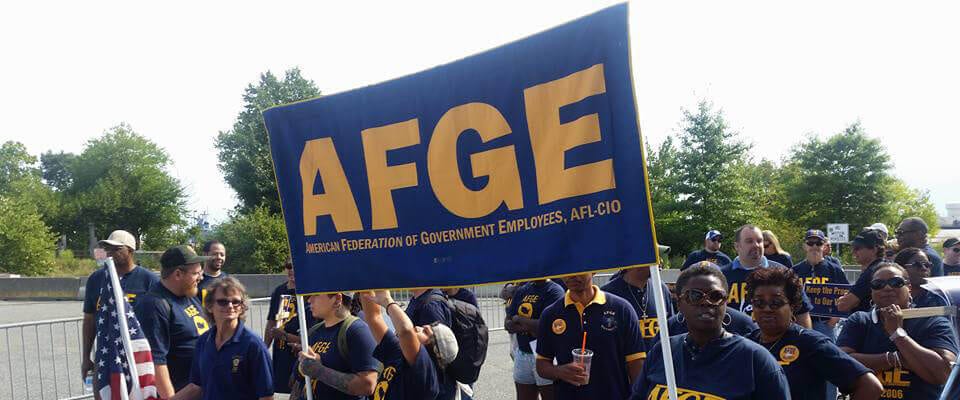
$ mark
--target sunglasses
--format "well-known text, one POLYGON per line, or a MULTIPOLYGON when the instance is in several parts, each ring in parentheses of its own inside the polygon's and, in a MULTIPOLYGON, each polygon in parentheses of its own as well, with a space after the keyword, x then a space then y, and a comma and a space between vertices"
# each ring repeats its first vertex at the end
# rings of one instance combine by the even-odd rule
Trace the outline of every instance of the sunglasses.
POLYGON ((894 232, 896 236, 901 236, 910 233, 916 232, 919 230, 897 230, 894 232))
POLYGON ((928 261, 926 262, 918 262, 906 264, 904 264, 904 267, 911 268, 923 269, 923 268, 927 269, 931 269, 933 265, 933 264, 928 261))
POLYGON ((764 244, 763 247, 765 248, 769 248, 773 245, 770 243, 766 244, 764 244))
POLYGON ((779 309, 788 304, 787 300, 781 299, 775 299, 771 301, 767 301, 758 298, 751 301, 751 304, 755 310, 756 309, 768 308, 772 310, 779 309))
POLYGON ((811 247, 820 247, 824 245, 824 242, 820 241, 810 241, 806 242, 806 244, 811 247))
POLYGON ((955 247, 951 248, 952 252, 956 253, 960 253, 960 247, 955 247))
POLYGON ((897 276, 892 278, 884 280, 882 279, 876 279, 871 281, 870 285, 873 290, 878 290, 882 289, 886 286, 896 289, 901 288, 906 285, 906 280, 902 277, 897 276))
POLYGON ((727 296, 725 292, 718 290, 713 290, 709 292, 705 292, 697 289, 688 289, 683 292, 680 297, 688 303, 697 305, 705 302, 709 305, 718 306, 726 302, 727 296))
POLYGON ((719 242, 723 239, 722 238, 718 236, 718 237, 711 238, 710 241, 715 242, 719 242))
POLYGON ((237 307, 243 304, 243 301, 240 299, 224 299, 220 298, 222 299, 216 299, 215 302, 218 305, 222 307, 226 307, 230 306, 237 307))

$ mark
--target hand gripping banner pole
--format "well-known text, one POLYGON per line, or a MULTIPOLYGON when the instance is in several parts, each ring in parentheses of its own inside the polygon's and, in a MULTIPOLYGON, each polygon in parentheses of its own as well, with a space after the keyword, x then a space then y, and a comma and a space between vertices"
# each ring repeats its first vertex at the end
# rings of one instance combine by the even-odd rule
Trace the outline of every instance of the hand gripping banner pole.
MULTIPOLYGON (((304 305, 303 295, 297 294, 296 297, 298 314, 298 318, 300 330, 300 338, 302 351, 309 348, 309 337, 308 339, 309 331, 306 322, 305 313, 308 312, 304 305)), ((304 376, 305 380, 304 386, 304 390, 307 400, 313 400, 312 395, 312 389, 311 378, 307 376, 304 376)))
MULTIPOLYGON (((112 285, 112 292, 115 303, 120 333, 123 343, 124 350, 127 362, 135 399, 142 399, 143 396, 140 385, 136 362, 133 351, 127 320, 126 307, 125 308, 126 301, 121 288, 119 279, 113 259, 110 257, 106 259, 106 263, 112 285)), ((121 375, 121 396, 123 400, 128 400, 128 392, 125 387, 125 380, 121 375)))
POLYGON ((666 308, 666 300, 661 289, 663 285, 658 264, 650 266, 651 278, 653 281, 653 291, 659 328, 659 334, 663 357, 665 370, 665 374, 668 387, 669 400, 678 400, 677 388, 668 328, 666 308))

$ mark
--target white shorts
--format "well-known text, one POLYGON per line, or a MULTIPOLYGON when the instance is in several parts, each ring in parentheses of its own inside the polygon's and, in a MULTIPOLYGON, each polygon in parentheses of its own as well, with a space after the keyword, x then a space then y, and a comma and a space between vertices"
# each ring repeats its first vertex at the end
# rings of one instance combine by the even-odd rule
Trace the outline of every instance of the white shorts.
POLYGON ((536 371, 536 354, 532 353, 525 353, 517 349, 514 352, 514 362, 513 377, 515 382, 521 384, 543 386, 552 385, 553 381, 541 378, 536 371))

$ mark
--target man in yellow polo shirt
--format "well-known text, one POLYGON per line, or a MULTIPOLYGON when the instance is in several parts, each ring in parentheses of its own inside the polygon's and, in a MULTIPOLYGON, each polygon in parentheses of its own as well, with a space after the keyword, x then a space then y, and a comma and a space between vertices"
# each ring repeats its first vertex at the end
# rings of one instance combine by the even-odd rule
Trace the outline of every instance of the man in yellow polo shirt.
POLYGON ((537 345, 537 372, 542 378, 555 380, 555 400, 606 400, 627 399, 630 395, 630 385, 640 372, 642 364, 643 346, 636 312, 626 300, 600 289, 592 283, 593 273, 588 273, 562 278, 568 289, 564 297, 548 307, 541 313, 539 324, 539 339, 537 345), (573 350, 582 348, 585 331, 587 349, 593 352, 590 370, 586 371, 577 363, 573 362, 573 350))

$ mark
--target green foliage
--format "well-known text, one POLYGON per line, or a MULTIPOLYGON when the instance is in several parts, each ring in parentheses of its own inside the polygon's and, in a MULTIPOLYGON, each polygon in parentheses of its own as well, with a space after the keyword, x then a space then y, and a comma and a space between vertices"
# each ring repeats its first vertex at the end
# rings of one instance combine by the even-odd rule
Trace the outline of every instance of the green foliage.
POLYGON ((45 182, 54 189, 58 191, 63 191, 70 187, 72 180, 72 164, 77 156, 71 153, 60 152, 56 153, 49 151, 42 154, 40 159, 42 167, 42 177, 45 182))
POLYGON ((783 215, 805 227, 824 227, 829 223, 849 223, 851 227, 864 227, 881 220, 887 212, 891 194, 886 190, 890 178, 888 171, 891 167, 889 157, 880 140, 868 137, 859 123, 854 123, 841 133, 824 140, 812 137, 796 146, 792 157, 788 160, 790 177, 787 181, 788 206, 783 215))
POLYGON ((104 235, 116 229, 125 229, 135 236, 147 239, 140 247, 149 248, 153 245, 148 238, 161 236, 174 227, 183 223, 182 216, 185 208, 184 191, 178 180, 171 176, 166 170, 171 164, 170 158, 164 150, 154 143, 133 131, 129 125, 122 124, 107 131, 101 137, 88 141, 82 153, 74 157, 70 155, 53 155, 60 160, 55 162, 48 155, 44 176, 66 185, 63 189, 60 200, 61 212, 54 225, 58 231, 68 234, 73 249, 80 251, 86 246, 87 223, 93 223, 97 234, 104 235))
POLYGON ((920 217, 925 221, 930 229, 929 235, 934 236, 940 230, 936 208, 930 200, 928 191, 914 189, 898 178, 891 177, 885 186, 885 191, 890 195, 890 201, 886 204, 886 208, 881 221, 893 230, 903 219, 910 217, 920 217))
POLYGON ((34 206, 5 196, 0 196, 0 272, 28 275, 42 275, 50 272, 54 265, 53 256, 55 237, 41 219, 34 206))
POLYGON ((264 125, 261 112, 266 108, 318 96, 320 92, 313 82, 302 77, 299 69, 294 68, 286 72, 282 81, 268 71, 260 76, 260 81, 256 86, 252 84, 248 86, 243 97, 244 101, 244 108, 238 115, 232 130, 219 133, 215 145, 218 152, 219 166, 227 183, 236 191, 240 203, 239 207, 241 212, 248 212, 260 205, 265 205, 273 214, 281 211, 269 146, 268 135, 264 125))
POLYGON ((282 216, 271 212, 265 205, 260 205, 247 214, 234 214, 230 221, 217 226, 215 237, 225 244, 228 256, 226 267, 227 271, 233 273, 276 273, 280 271, 282 263, 289 256, 289 247, 284 222, 282 216))
POLYGON ((87 258, 75 258, 73 252, 69 250, 64 250, 58 257, 54 259, 54 265, 53 270, 46 276, 67 277, 82 277, 89 276, 94 270, 98 268, 98 264, 95 260, 87 258))

